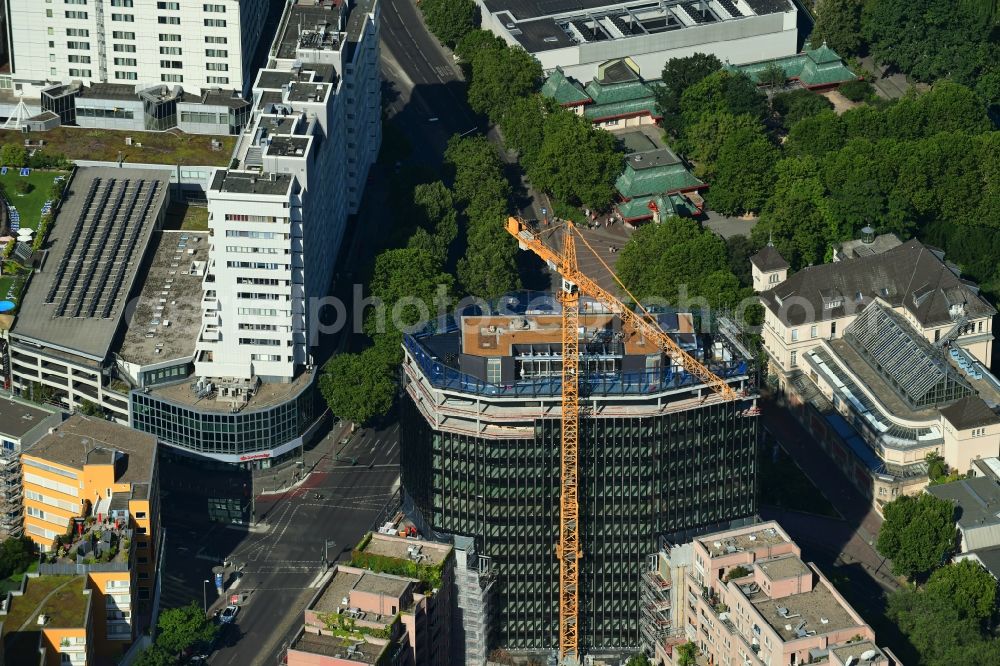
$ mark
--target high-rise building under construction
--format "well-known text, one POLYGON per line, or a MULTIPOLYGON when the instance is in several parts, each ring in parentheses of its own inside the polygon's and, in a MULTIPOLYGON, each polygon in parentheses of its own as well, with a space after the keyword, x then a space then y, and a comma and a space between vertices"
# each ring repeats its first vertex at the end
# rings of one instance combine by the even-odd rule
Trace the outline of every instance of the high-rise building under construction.
MULTIPOLYGON (((660 325, 679 345, 731 385, 741 398, 727 402, 672 362, 657 345, 620 326, 618 318, 585 301, 580 318, 580 504, 582 544, 579 597, 580 649, 591 654, 631 651, 639 647, 639 581, 648 553, 657 550, 659 536, 739 521, 756 513, 756 389, 751 357, 732 324, 723 318, 710 334, 696 333, 690 314, 657 314, 660 325)), ((491 644, 515 651, 550 650, 556 646, 559 614, 559 564, 556 554, 560 509, 561 318, 558 304, 551 297, 525 305, 523 299, 503 302, 513 311, 498 315, 463 316, 441 331, 405 336, 403 376, 406 391, 401 424, 402 478, 407 497, 427 526, 438 533, 474 537, 479 555, 489 557, 496 576, 491 644)))

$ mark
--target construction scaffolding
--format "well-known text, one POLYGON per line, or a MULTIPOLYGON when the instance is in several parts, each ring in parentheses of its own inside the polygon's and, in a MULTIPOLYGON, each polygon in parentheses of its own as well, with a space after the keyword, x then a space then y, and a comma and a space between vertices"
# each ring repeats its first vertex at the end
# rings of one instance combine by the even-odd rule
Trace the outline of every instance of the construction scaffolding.
POLYGON ((467 666, 482 666, 486 663, 494 621, 492 598, 494 585, 496 579, 490 558, 479 555, 475 552, 474 540, 467 537, 456 537, 455 541, 456 551, 455 584, 457 591, 455 610, 457 614, 456 621, 452 626, 459 627, 464 634, 464 649, 460 641, 455 647, 464 650, 463 655, 454 660, 467 666))
POLYGON ((679 626, 674 617, 674 583, 667 559, 658 554, 651 554, 640 578, 640 635, 643 648, 647 655, 655 659, 663 655, 671 655, 675 646, 687 641, 683 626, 679 626))
POLYGON ((0 454, 0 538, 6 538, 12 536, 19 536, 23 531, 22 515, 23 511, 23 492, 21 480, 21 468, 18 454, 12 450, 4 450, 0 454))

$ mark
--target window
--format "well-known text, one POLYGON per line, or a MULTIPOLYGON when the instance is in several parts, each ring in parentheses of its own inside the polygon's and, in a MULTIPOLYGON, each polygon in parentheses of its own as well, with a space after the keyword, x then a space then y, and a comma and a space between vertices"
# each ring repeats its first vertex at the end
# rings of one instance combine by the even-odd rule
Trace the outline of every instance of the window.
POLYGON ((207 76, 205 80, 209 83, 218 84, 229 84, 229 77, 213 76, 207 76))
POLYGON ((501 360, 498 358, 488 358, 486 368, 486 382, 494 384, 499 384, 501 380, 501 360))
POLYGON ((46 17, 49 18, 53 18, 53 11, 50 9, 46 9, 46 17))
POLYGON ((790 354, 790 367, 797 367, 797 352, 793 350, 790 354))
POLYGON ((771 284, 775 284, 779 282, 779 274, 775 273, 769 276, 769 283, 771 284))
POLYGON ((280 346, 280 340, 249 338, 239 338, 239 344, 244 345, 267 346, 280 346))
POLYGON ((112 20, 120 22, 134 22, 134 15, 128 14, 112 14, 112 20))
POLYGON ((125 58, 115 57, 114 60, 114 65, 119 66, 124 66, 133 67, 137 66, 137 60, 134 58, 125 58))
POLYGON ((91 64, 91 56, 69 55, 67 60, 71 63, 80 64, 91 64))
POLYGON ((133 119, 135 113, 131 110, 123 109, 84 107, 77 107, 77 117, 113 118, 124 119, 133 119))
POLYGON ((124 72, 116 71, 114 74, 116 80, 137 80, 137 72, 124 72))
POLYGON ((180 119, 182 122, 219 124, 218 118, 219 114, 207 112, 181 111, 180 114, 180 119))
POLYGON ((176 25, 180 24, 180 19, 176 16, 158 16, 157 19, 159 24, 167 24, 176 25))
POLYGON ((228 51, 221 49, 206 49, 205 54, 208 57, 218 57, 223 58, 228 57, 228 51))
POLYGON ((791 341, 793 342, 798 341, 798 333, 797 329, 791 329, 791 341))
POLYGON ((64 16, 68 19, 88 19, 88 13, 81 11, 66 11, 64 16))
POLYGON ((224 5, 214 4, 204 4, 202 9, 206 12, 225 13, 226 9, 224 5))
POLYGON ((113 44, 113 50, 117 52, 136 53, 136 46, 131 44, 113 44))
POLYGON ((831 324, 830 333, 831 337, 835 336, 837 329, 837 325, 836 321, 832 321, 831 324))
POLYGON ((183 68, 183 63, 180 61, 165 60, 161 60, 159 65, 163 68, 179 69, 183 68))
POLYGON ((810 328, 810 337, 812 338, 816 338, 818 334, 818 329, 817 325, 812 325, 810 328))
POLYGON ((45 520, 45 512, 42 510, 31 506, 27 506, 26 509, 27 515, 44 520, 45 520))
POLYGON ((135 517, 138 519, 145 519, 146 517, 146 512, 142 511, 137 511, 135 517))
POLYGON ((135 32, 119 31, 113 31, 113 39, 120 39, 135 40, 135 32))
POLYGON ((181 35, 177 34, 164 34, 160 33, 159 36, 159 42, 181 42, 181 35))
POLYGON ((937 328, 934 332, 934 341, 935 343, 939 341, 940 340, 941 330, 937 328))
POLYGON ((280 362, 281 360, 281 355, 259 354, 251 354, 251 360, 259 361, 280 362))
POLYGON ((180 10, 179 2, 169 2, 157 1, 157 8, 163 10, 180 10))
POLYGON ((161 74, 161 82, 183 82, 183 76, 178 74, 161 74))
POLYGON ((125 7, 129 8, 133 7, 133 0, 111 0, 111 7, 125 7))
POLYGON ((72 37, 89 37, 89 29, 84 29, 66 28, 66 35, 72 37))
MULTIPOLYGON (((50 27, 48 27, 47 30, 47 34, 51 36, 54 35, 54 28, 50 27)), ((69 33, 69 30, 66 32, 69 33)))
POLYGON ((182 47, 166 47, 162 46, 158 48, 161 55, 182 55, 182 47))
POLYGON ((90 42, 69 41, 67 44, 67 48, 71 50, 90 50, 90 42))
POLYGON ((227 44, 227 37, 215 36, 205 36, 205 43, 218 44, 227 44))
POLYGON ((204 19, 204 27, 226 27, 226 20, 222 19, 204 19))
POLYGON ((86 0, 64 0, 64 4, 77 5, 85 5, 87 4, 86 0))
POLYGON ((92 75, 90 69, 79 69, 69 68, 69 75, 72 76, 84 78, 88 78, 92 75))
POLYGON ((205 66, 208 71, 228 71, 228 64, 226 63, 206 62, 205 66))

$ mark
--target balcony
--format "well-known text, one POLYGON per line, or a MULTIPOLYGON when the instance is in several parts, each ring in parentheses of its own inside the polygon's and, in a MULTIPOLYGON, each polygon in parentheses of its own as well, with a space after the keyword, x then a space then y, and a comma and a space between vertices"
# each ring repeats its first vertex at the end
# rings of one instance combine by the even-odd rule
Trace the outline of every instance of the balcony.
POLYGON ((125 526, 126 522, 106 519, 99 522, 90 517, 86 519, 75 519, 73 535, 67 540, 64 536, 57 537, 56 546, 53 552, 42 556, 38 573, 45 574, 76 575, 91 572, 113 572, 128 571, 130 567, 130 558, 133 548, 133 531, 125 526))

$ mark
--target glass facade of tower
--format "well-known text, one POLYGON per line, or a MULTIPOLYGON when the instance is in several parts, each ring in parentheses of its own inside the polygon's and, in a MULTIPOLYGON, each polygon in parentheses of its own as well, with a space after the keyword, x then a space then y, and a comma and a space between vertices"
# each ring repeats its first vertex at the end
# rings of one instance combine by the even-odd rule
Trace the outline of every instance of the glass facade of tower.
MULTIPOLYGON (((657 536, 751 516, 756 512, 756 463, 757 419, 746 415, 750 400, 733 403, 711 402, 661 414, 655 405, 649 405, 650 416, 591 418, 581 419, 581 476, 580 501, 583 538, 580 603, 581 647, 584 651, 629 650, 639 647, 639 578, 648 553, 657 550, 657 536)), ((402 407, 401 456, 403 486, 435 530, 474 537, 481 553, 490 557, 497 572, 498 632, 492 643, 513 650, 551 649, 556 645, 558 621, 558 563, 553 550, 558 538, 560 425, 559 418, 535 419, 532 439, 495 439, 435 430, 408 395, 402 407)), ((591 394, 587 400, 599 404, 602 397, 591 394)))

